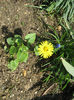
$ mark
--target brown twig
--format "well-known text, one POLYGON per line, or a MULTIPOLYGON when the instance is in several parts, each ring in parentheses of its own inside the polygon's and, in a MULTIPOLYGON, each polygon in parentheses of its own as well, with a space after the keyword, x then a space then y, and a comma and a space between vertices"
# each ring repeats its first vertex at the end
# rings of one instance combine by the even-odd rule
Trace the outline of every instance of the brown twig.
POLYGON ((47 94, 46 93, 52 89, 56 86, 57 86, 57 83, 52 84, 47 90, 43 91, 45 92, 41 95, 43 96, 47 94))

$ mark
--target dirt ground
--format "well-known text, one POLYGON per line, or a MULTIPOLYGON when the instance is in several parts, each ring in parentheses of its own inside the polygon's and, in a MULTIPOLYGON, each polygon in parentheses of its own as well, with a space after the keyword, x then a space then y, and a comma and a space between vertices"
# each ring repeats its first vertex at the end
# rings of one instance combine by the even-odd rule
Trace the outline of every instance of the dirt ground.
POLYGON ((56 85, 54 85, 53 89, 49 91, 49 94, 53 93, 56 95, 49 95, 49 96, 46 94, 48 96, 39 98, 44 92, 48 87, 47 87, 46 83, 43 83, 43 85, 41 79, 42 81, 43 75, 45 73, 40 72, 40 69, 38 65, 36 66, 37 61, 37 57, 32 53, 29 53, 29 58, 27 62, 28 63, 24 63, 18 65, 20 66, 15 70, 17 71, 11 72, 7 67, 8 61, 8 54, 6 54, 3 48, 5 44, 5 40, 4 38, 7 33, 13 34, 18 33, 22 34, 22 37, 29 33, 35 33, 39 36, 41 34, 45 32, 44 25, 43 21, 44 21, 49 24, 55 26, 53 25, 57 25, 55 19, 53 20, 44 16, 44 12, 41 12, 40 10, 30 7, 25 7, 28 5, 33 5, 33 4, 32 0, 0 0, 0 100, 65 100, 63 99, 62 99, 62 95, 60 95, 60 91, 58 90, 56 90, 56 85), (26 73, 26 75, 23 74, 24 70, 26 73), (57 92, 58 94, 58 95, 56 94, 57 92))

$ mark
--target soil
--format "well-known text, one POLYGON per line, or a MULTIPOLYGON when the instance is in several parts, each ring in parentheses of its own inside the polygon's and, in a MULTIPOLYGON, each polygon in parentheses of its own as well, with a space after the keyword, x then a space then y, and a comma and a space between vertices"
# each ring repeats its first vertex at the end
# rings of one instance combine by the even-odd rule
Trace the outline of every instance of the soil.
MULTIPOLYGON (((31 33, 36 33, 38 37, 46 31, 45 27, 44 22, 53 26, 56 26, 55 29, 58 25, 55 18, 53 19, 49 17, 44 16, 44 12, 41 11, 35 8, 29 7, 26 6, 29 5, 33 5, 33 4, 32 0, 0 0, 0 100, 64 100, 62 97, 63 94, 62 93, 58 88, 58 90, 56 89, 57 85, 54 85, 54 87, 46 93, 46 96, 42 95, 46 90, 48 87, 53 85, 50 82, 49 85, 46 84, 48 83, 43 83, 42 78, 43 80, 44 73, 40 71, 40 68, 38 64, 36 66, 37 60, 38 58, 32 53, 30 51, 29 56, 29 58, 27 62, 28 63, 20 63, 18 68, 13 72, 12 72, 7 68, 8 60, 8 54, 6 54, 3 47, 4 47, 5 43, 5 38, 6 34, 16 34, 14 33, 20 34, 22 35, 22 39, 26 34, 31 33), (48 95, 48 94, 52 94, 53 95, 48 95), (40 97, 41 96, 43 97, 40 97)), ((67 100, 69 99, 64 99, 67 100)))

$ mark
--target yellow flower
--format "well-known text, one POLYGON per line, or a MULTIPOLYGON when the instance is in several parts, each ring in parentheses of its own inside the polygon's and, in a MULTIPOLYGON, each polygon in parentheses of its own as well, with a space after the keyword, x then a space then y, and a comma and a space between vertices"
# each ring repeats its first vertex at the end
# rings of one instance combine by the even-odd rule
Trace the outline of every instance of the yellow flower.
POLYGON ((38 48, 39 56, 40 54, 43 58, 47 58, 51 56, 52 56, 54 48, 52 43, 47 42, 49 41, 45 41, 41 43, 38 48))

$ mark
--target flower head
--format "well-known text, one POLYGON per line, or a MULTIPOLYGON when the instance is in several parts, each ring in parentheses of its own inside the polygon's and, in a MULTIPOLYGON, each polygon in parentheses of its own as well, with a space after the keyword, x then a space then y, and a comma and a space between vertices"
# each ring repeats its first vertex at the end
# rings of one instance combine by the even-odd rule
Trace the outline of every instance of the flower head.
POLYGON ((52 43, 47 42, 49 41, 45 41, 41 43, 38 48, 39 56, 40 54, 43 58, 47 58, 51 56, 52 56, 54 48, 52 43))
POLYGON ((56 48, 60 48, 62 46, 60 44, 56 44, 56 48))

